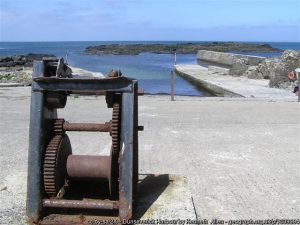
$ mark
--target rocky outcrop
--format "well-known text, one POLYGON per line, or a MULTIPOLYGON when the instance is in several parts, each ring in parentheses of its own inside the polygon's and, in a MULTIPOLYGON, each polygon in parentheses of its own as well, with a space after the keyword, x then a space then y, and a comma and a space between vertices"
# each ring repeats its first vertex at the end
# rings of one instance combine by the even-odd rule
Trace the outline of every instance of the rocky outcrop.
POLYGON ((243 75, 251 79, 270 79, 271 73, 270 71, 272 71, 275 64, 279 62, 279 58, 272 58, 270 59, 265 59, 263 62, 256 66, 252 66, 247 69, 243 75))
POLYGON ((284 52, 279 61, 280 62, 274 63, 274 64, 271 68, 270 76, 270 80, 269 87, 287 88, 290 84, 289 79, 288 81, 287 75, 290 71, 294 71, 296 68, 300 67, 300 52, 290 50, 284 52))
POLYGON ((199 50, 206 50, 222 52, 234 51, 247 52, 245 51, 264 52, 281 52, 282 50, 274 48, 267 44, 254 44, 234 42, 209 42, 201 44, 192 43, 172 44, 114 44, 108 45, 90 46, 85 49, 85 52, 88 54, 105 55, 103 54, 126 55, 135 55, 139 54, 143 52, 148 52, 162 54, 169 54, 175 52, 179 54, 195 54, 199 50))
POLYGON ((257 71, 258 66, 251 66, 245 71, 244 75, 251 79, 264 79, 264 77, 262 73, 258 72, 257 71))
POLYGON ((296 68, 300 67, 300 52, 293 50, 285 50, 280 58, 275 58, 267 59, 258 65, 253 67, 250 67, 245 71, 244 76, 253 79, 270 79, 269 86, 279 88, 287 88, 290 86, 290 82, 287 77, 287 75, 290 71, 294 71, 296 68))
POLYGON ((54 55, 46 54, 36 54, 30 53, 26 55, 20 55, 8 56, 0 57, 0 67, 8 67, 23 66, 30 67, 33 65, 33 61, 36 60, 42 60, 43 57, 55 57, 54 55))
POLYGON ((18 83, 24 85, 30 85, 32 81, 32 69, 33 61, 36 60, 42 60, 43 57, 55 57, 54 55, 44 54, 35 54, 29 53, 31 54, 24 55, 20 55, 8 56, 0 57, 0 83, 18 83))
POLYGON ((233 64, 229 71, 229 74, 233 76, 242 76, 248 68, 249 66, 253 66, 250 64, 249 64, 248 60, 244 58, 239 58, 239 59, 237 58, 233 64))

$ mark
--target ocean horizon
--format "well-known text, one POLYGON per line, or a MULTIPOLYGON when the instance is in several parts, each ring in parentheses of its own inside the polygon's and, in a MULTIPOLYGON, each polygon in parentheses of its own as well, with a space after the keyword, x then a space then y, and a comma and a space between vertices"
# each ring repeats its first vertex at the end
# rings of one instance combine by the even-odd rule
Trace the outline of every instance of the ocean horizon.
MULTIPOLYGON (((41 41, 39 42, 0 42, 0 56, 7 56, 33 53, 52 54, 58 57, 67 57, 68 63, 73 66, 96 72, 100 72, 106 74, 112 69, 116 70, 120 69, 125 76, 135 78, 139 81, 139 85, 147 94, 170 94, 170 75, 174 62, 174 54, 168 54, 142 53, 138 55, 89 55, 84 52, 86 47, 91 46, 105 44, 151 44, 156 43, 165 44, 188 43, 206 43, 214 41, 60 41, 55 41, 47 42, 41 41)), ((204 96, 205 94, 187 81, 175 75, 175 95, 204 96)), ((284 50, 289 49, 300 50, 300 42, 241 42, 244 43, 253 43, 270 44, 272 47, 284 50)), ((177 64, 196 64, 196 54, 177 54, 177 64)), ((279 57, 281 53, 246 52, 239 52, 235 51, 234 53, 239 53, 267 57, 279 57)))

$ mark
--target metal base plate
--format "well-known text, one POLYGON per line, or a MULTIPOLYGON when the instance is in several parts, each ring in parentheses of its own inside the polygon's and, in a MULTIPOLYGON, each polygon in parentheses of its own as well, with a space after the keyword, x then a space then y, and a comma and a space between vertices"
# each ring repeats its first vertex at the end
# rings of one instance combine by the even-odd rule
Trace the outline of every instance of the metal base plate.
POLYGON ((118 218, 116 217, 112 217, 94 216, 74 215, 73 215, 52 214, 43 219, 40 223, 40 225, 85 225, 98 224, 102 224, 99 222, 107 221, 106 225, 107 224, 118 224, 118 218))

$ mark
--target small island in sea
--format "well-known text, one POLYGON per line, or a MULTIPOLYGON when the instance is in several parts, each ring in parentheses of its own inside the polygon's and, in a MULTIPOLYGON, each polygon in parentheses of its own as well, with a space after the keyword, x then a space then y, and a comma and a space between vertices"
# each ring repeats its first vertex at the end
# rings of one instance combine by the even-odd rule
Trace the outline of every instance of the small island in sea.
POLYGON ((146 52, 161 54, 170 54, 175 52, 178 54, 196 54, 198 50, 206 50, 222 52, 238 51, 239 52, 282 52, 282 50, 277 48, 273 48, 271 45, 262 43, 261 44, 253 43, 227 42, 207 42, 203 43, 189 43, 167 44, 110 44, 106 45, 90 46, 85 49, 85 53, 89 54, 102 55, 110 54, 117 55, 137 55, 141 53, 146 52))

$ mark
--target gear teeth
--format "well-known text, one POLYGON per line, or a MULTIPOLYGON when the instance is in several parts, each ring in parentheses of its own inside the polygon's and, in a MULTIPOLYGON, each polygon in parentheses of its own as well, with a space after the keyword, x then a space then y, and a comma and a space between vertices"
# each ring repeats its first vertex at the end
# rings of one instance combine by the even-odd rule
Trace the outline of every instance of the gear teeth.
POLYGON ((117 182, 119 175, 119 166, 118 161, 120 150, 120 133, 121 115, 120 102, 115 102, 113 105, 112 117, 111 124, 111 132, 110 132, 112 140, 111 153, 111 175, 110 192, 113 197, 117 198, 118 194, 118 180, 117 182))
POLYGON ((44 179, 44 185, 45 191, 49 196, 53 196, 58 191, 55 184, 56 182, 55 176, 56 162, 57 154, 60 142, 63 136, 59 135, 55 135, 50 141, 46 149, 46 151, 44 161, 44 169, 43 173, 44 179))
POLYGON ((113 147, 112 151, 113 155, 118 155, 119 153, 119 138, 120 116, 120 104, 118 103, 114 103, 113 107, 112 120, 111 132, 112 142, 112 147, 113 147))
POLYGON ((54 135, 61 134, 65 133, 64 132, 63 126, 65 121, 64 119, 55 119, 53 125, 53 129, 54 135))
POLYGON ((52 138, 48 144, 45 151, 44 160, 43 171, 44 187, 46 194, 50 197, 54 197, 59 190, 60 187, 58 187, 60 182, 56 180, 56 177, 57 173, 61 173, 60 168, 56 168, 57 166, 58 160, 62 160, 63 157, 65 161, 67 156, 66 155, 71 154, 72 150, 67 148, 68 149, 61 149, 60 145, 63 140, 63 138, 68 138, 64 131, 63 127, 65 120, 63 119, 55 119, 53 120, 52 129, 52 138), (59 155, 64 154, 62 158, 59 155))

